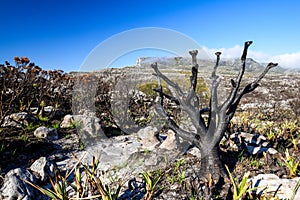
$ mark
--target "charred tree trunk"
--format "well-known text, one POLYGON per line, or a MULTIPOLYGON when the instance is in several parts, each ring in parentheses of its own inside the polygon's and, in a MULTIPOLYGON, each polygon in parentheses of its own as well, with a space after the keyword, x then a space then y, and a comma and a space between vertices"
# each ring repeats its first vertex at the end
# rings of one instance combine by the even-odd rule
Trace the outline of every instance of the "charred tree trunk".
MULTIPOLYGON (((224 168, 222 161, 221 163, 220 154, 220 150, 218 144, 216 144, 213 148, 207 155, 202 158, 201 157, 201 162, 200 175, 204 177, 207 177, 207 175, 211 175, 214 180, 218 180, 219 178, 224 176, 226 174, 224 168)), ((200 153, 203 154, 205 153, 200 153)))

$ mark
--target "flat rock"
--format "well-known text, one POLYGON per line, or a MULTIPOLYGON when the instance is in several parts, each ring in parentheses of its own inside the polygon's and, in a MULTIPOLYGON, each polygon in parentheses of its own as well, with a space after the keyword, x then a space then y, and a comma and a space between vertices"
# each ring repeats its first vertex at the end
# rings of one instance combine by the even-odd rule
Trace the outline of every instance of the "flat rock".
MULTIPOLYGON (((274 197, 274 196, 279 198, 280 199, 291 199, 294 190, 300 178, 300 177, 299 177, 292 179, 281 179, 277 176, 274 174, 259 174, 251 179, 252 183, 250 187, 255 189, 251 192, 259 196, 274 197)), ((300 191, 299 188, 296 192, 294 199, 300 199, 300 191)))
MULTIPOLYGON (((159 167, 165 166, 167 160, 169 161, 179 155, 180 152, 176 149, 169 150, 162 148, 157 148, 160 143, 156 136, 157 132, 156 128, 149 126, 140 130, 136 133, 129 135, 120 136, 99 140, 96 144, 87 146, 84 151, 76 153, 77 158, 84 157, 82 161, 87 164, 92 163, 93 157, 99 160, 99 164, 98 169, 105 171, 115 171, 118 177, 122 177, 123 179, 127 176, 144 171, 149 169, 153 169, 159 167)), ((72 164, 74 164, 75 160, 71 158, 57 163, 59 167, 65 166, 66 169, 70 168, 72 164)))

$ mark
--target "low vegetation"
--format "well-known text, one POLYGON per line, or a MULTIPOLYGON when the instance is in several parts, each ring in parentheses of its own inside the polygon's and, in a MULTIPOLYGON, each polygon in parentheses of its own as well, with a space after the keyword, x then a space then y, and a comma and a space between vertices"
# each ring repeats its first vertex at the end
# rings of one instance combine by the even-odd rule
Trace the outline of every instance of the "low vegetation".
MULTIPOLYGON (((227 148, 226 144, 220 143, 221 150, 220 157, 222 163, 227 165, 227 179, 219 183, 214 183, 212 174, 207 175, 205 181, 196 175, 200 173, 201 160, 187 155, 183 155, 165 168, 146 171, 136 176, 142 179, 143 187, 141 191, 143 199, 155 199, 163 194, 176 193, 187 199, 206 199, 208 192, 213 199, 263 199, 268 197, 258 196, 253 196, 252 191, 249 187, 249 181, 253 176, 263 173, 273 173, 282 178, 292 178, 300 176, 300 142, 299 87, 299 78, 293 78, 295 85, 290 85, 289 81, 285 81, 283 86, 281 74, 268 74, 260 84, 271 92, 258 91, 245 95, 245 99, 241 101, 242 106, 250 104, 255 97, 257 105, 252 107, 238 108, 228 127, 224 138, 228 140, 228 136, 239 131, 262 135, 266 137, 272 147, 278 151, 278 156, 270 155, 266 153, 251 156, 245 149, 222 151, 227 148), (268 101, 271 105, 264 105, 268 101), (210 191, 203 191, 203 187, 210 191)), ((124 76, 124 71, 113 75, 110 71, 93 74, 87 74, 65 73, 60 70, 45 71, 25 57, 15 57, 15 66, 7 62, 0 65, 0 157, 1 177, 10 169, 24 164, 28 166, 36 159, 43 155, 48 155, 54 150, 47 140, 33 137, 33 132, 39 125, 57 129, 60 137, 68 139, 72 134, 76 134, 76 125, 68 129, 60 129, 59 125, 64 115, 72 113, 72 93, 75 81, 90 81, 97 78, 98 85, 95 98, 96 116, 99 117, 108 136, 114 136, 122 133, 111 112, 111 92, 117 82, 124 76), (36 119, 28 123, 22 123, 19 127, 5 126, 5 118, 11 114, 24 112, 36 119), (27 159, 21 159, 25 154, 27 159)), ((67 172, 60 172, 47 180, 51 187, 44 188, 45 183, 39 185, 29 184, 51 199, 121 199, 121 193, 129 189, 124 180, 111 178, 107 179, 105 172, 97 170, 98 162, 95 158, 92 163, 84 163, 79 158, 72 170, 67 172), (104 180, 113 180, 106 183, 104 180)), ((129 112, 132 119, 141 126, 147 126, 151 121, 151 110, 160 85, 166 96, 172 94, 166 83, 158 84, 155 80, 136 85, 136 90, 143 92, 150 103, 138 101, 131 97, 129 112)), ((204 108, 209 105, 210 94, 206 78, 200 78, 202 72, 199 72, 195 91, 202 101, 200 107, 204 108)), ((167 100, 164 105, 170 117, 174 117, 174 122, 178 121, 180 109, 172 107, 175 103, 167 100)), ((191 73, 187 71, 180 71, 181 78, 174 78, 173 81, 184 87, 190 87, 189 77, 191 73)), ((245 81, 254 80, 251 74, 247 74, 245 81)), ((225 78, 232 77, 232 74, 222 74, 225 78)), ((225 86, 224 90, 230 89, 231 85, 225 86)), ((79 148, 84 148, 84 144, 78 144, 79 148)), ((4 181, 0 177, 0 187, 4 181)))

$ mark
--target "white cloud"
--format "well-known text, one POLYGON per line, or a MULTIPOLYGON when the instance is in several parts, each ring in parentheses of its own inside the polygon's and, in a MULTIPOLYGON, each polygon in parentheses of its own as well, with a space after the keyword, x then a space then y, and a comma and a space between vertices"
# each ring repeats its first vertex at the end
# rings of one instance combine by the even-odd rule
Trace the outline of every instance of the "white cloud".
POLYGON ((210 55, 212 55, 216 52, 222 52, 222 59, 228 59, 237 58, 242 55, 241 54, 242 50, 243 50, 241 46, 237 45, 231 48, 224 48, 214 49, 210 49, 206 48, 206 49, 210 55))
POLYGON ((300 68, 300 52, 295 52, 297 53, 285 54, 279 55, 271 57, 272 62, 278 62, 280 66, 288 68, 300 68))
MULTIPOLYGON (((270 62, 279 63, 279 65, 285 68, 300 68, 300 52, 292 53, 288 54, 284 54, 272 56, 262 52, 255 51, 249 50, 248 53, 248 57, 253 59, 259 62, 270 62)), ((204 47, 204 50, 213 58, 214 53, 218 51, 222 52, 222 59, 227 59, 240 58, 240 55, 241 57, 243 51, 243 47, 238 45, 235 46, 230 48, 221 48, 217 49, 204 47)))

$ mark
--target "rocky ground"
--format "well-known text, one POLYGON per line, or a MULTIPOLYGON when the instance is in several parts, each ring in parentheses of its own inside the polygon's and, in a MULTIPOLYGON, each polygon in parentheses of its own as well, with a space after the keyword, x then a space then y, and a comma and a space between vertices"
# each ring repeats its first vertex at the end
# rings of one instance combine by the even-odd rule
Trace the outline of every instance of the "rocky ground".
MULTIPOLYGON (((101 116, 85 114, 65 115, 61 118, 51 122, 43 128, 30 122, 30 116, 18 119, 23 120, 25 125, 21 126, 7 126, 1 128, 0 147, 1 176, 0 181, 0 196, 5 199, 7 195, 15 195, 22 199, 42 199, 41 193, 22 181, 18 176, 46 188, 51 188, 48 176, 53 178, 62 177, 69 171, 75 166, 82 171, 82 180, 87 177, 84 164, 92 165, 94 155, 99 159, 98 169, 96 173, 99 177, 104 171, 107 178, 102 180, 110 187, 114 188, 121 184, 119 199, 146 199, 147 197, 155 199, 232 199, 234 189, 232 183, 228 177, 218 182, 200 179, 200 168, 201 156, 197 148, 188 148, 189 144, 176 144, 173 132, 147 125, 147 115, 145 120, 139 120, 147 126, 136 129, 129 135, 120 132, 115 126, 109 127, 101 123, 101 116), (146 172, 153 181, 157 178, 158 182, 155 186, 150 197, 150 189, 145 177, 146 172), (78 128, 77 122, 87 128, 78 128), (57 176, 58 171, 62 176, 57 176), (97 140, 92 139, 96 135, 97 140)), ((299 98, 300 74, 293 74, 271 73, 262 80, 261 85, 256 91, 246 96, 228 129, 227 133, 220 144, 222 162, 227 165, 236 182, 240 183, 245 173, 250 172, 248 179, 249 187, 257 189, 243 195, 243 199, 269 199, 276 196, 280 199, 290 198, 297 184, 300 173, 300 136, 300 105, 299 98)), ((228 80, 236 73, 224 71, 222 75, 226 84, 221 85, 220 92, 220 101, 228 94, 231 86, 228 80)), ((176 79, 189 77, 188 69, 183 68, 175 71, 166 68, 161 71, 176 79)), ((156 80, 151 76, 151 69, 142 70, 138 69, 140 78, 139 82, 156 80)), ((201 71, 199 75, 208 86, 210 81, 206 71, 201 71)), ((248 72, 245 77, 244 82, 251 80, 258 74, 248 72)), ((99 195, 99 191, 90 183, 91 195, 99 195)), ((75 197, 76 193, 73 187, 68 187, 69 195, 75 197)), ((204 101, 209 90, 201 90, 204 101)), ((149 102, 148 98, 142 97, 143 102, 149 102)), ((74 177, 70 176, 68 180, 75 182, 74 177)), ((134 69, 132 74, 137 74, 134 69)), ((118 71, 114 73, 122 74, 118 71)))

